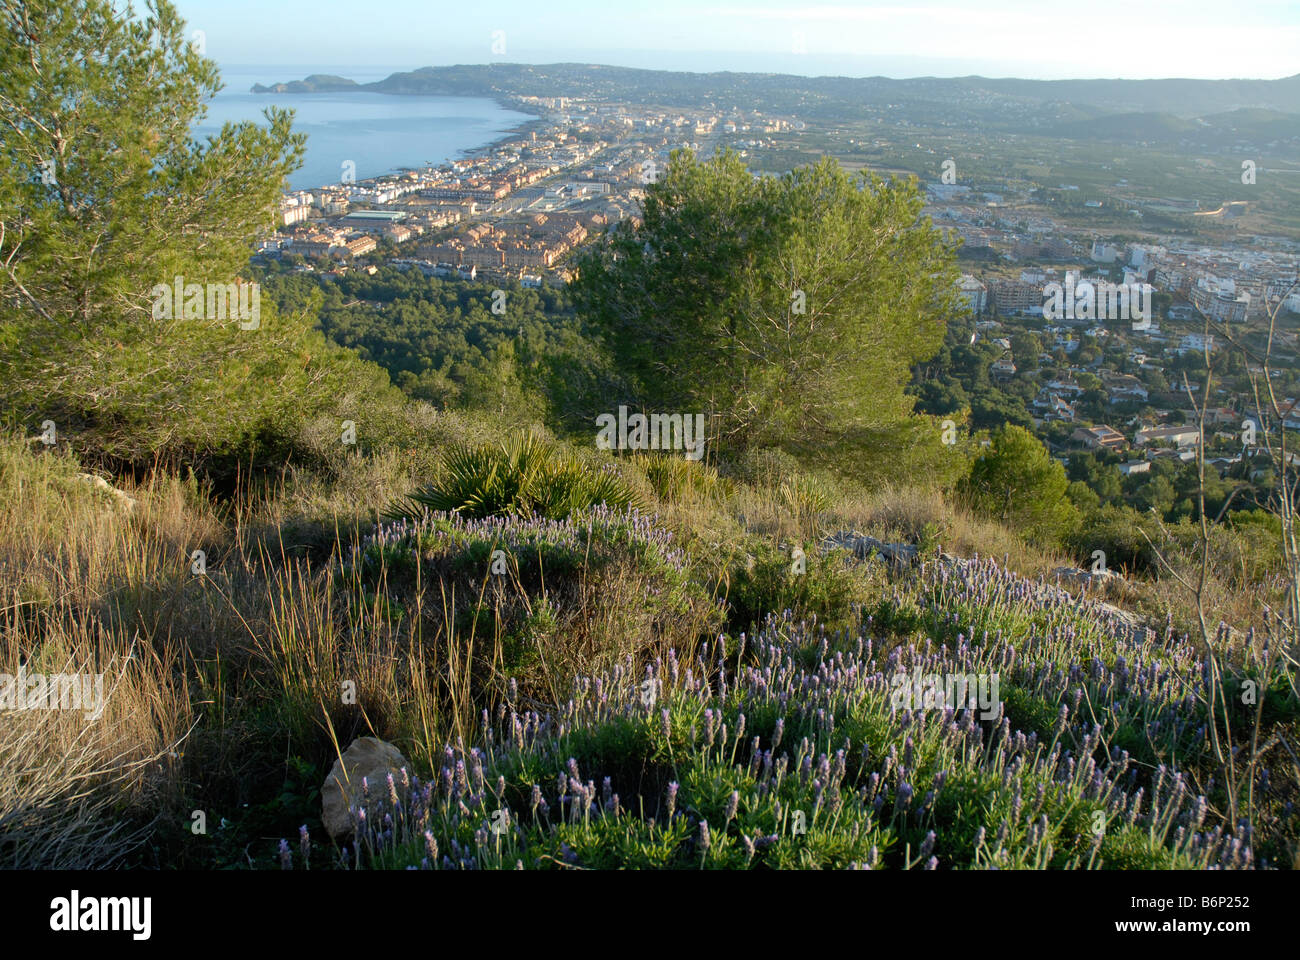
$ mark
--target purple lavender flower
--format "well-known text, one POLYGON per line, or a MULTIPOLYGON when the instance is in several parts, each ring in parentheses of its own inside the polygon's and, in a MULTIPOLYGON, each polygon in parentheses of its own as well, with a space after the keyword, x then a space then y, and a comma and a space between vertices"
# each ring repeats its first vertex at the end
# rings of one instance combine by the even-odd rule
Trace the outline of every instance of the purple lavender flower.
POLYGON ((921 857, 928 857, 932 854, 936 839, 936 833, 932 830, 927 833, 920 846, 919 851, 921 857))

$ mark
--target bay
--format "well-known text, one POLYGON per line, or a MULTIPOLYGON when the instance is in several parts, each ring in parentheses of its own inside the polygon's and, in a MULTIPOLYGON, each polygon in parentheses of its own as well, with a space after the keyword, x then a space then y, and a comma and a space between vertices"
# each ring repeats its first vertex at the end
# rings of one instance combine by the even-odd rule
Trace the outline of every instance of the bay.
POLYGON ((219 131, 224 122, 252 121, 265 124, 263 112, 271 104, 295 110, 294 129, 309 135, 302 167, 288 178, 291 189, 308 189, 340 182, 346 162, 354 163, 357 180, 395 172, 400 168, 443 163, 480 149, 534 117, 505 108, 490 98, 392 95, 361 92, 298 94, 251 94, 253 83, 270 84, 303 78, 312 74, 332 74, 365 83, 386 78, 394 69, 323 66, 267 66, 222 66, 223 89, 209 102, 207 116, 194 129, 199 139, 219 131))

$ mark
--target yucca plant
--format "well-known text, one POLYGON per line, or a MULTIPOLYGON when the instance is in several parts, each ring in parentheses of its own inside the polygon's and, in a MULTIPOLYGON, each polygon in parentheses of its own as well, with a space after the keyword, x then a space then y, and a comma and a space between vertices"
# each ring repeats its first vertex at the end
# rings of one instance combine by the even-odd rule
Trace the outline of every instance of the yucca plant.
POLYGON ((689 495, 707 498, 719 490, 720 480, 717 469, 703 463, 688 460, 679 456, 636 454, 631 459, 634 465, 641 469, 658 497, 664 500, 677 501, 689 495))
POLYGON ((778 492, 781 500, 790 511, 799 517, 809 517, 826 511, 830 505, 830 497, 823 487, 813 478, 802 475, 796 475, 781 483, 778 492))
POLYGON ((475 518, 499 515, 536 516, 562 520, 574 511, 602 503, 616 509, 641 506, 639 499, 612 465, 600 469, 532 433, 518 434, 498 446, 462 447, 451 451, 444 459, 439 478, 411 494, 385 514, 391 519, 406 518, 426 510, 458 514, 475 518))

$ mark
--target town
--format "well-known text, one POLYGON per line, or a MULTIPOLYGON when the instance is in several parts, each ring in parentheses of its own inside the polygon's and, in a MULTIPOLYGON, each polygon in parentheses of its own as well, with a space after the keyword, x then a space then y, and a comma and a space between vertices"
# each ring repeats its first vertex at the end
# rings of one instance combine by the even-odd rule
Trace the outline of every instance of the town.
MULTIPOLYGON (((957 293, 972 323, 970 346, 984 345, 989 383, 1064 463, 1080 450, 1099 454, 1125 477, 1146 474, 1157 461, 1194 462, 1201 434, 1195 418, 1204 406, 1207 463, 1223 473, 1253 459, 1263 429, 1254 389, 1265 368, 1256 362, 1231 369, 1214 383, 1209 400, 1200 396, 1207 364, 1229 337, 1264 352, 1264 339, 1271 317, 1287 318, 1273 330, 1270 373, 1285 429, 1300 429, 1300 411, 1294 411, 1300 389, 1294 373, 1300 295, 1296 256, 1247 248, 1184 243, 1119 245, 1098 239, 1080 245, 1063 232, 1054 249, 1030 249, 1010 237, 1007 258, 1024 266, 962 274, 957 293), (1052 293, 1101 289, 1107 285, 1151 288, 1160 313, 1145 318, 1097 300, 1100 309, 1053 315, 1052 293)), ((928 412, 947 415, 956 409, 929 403, 928 412)), ((1235 472, 1248 479, 1259 475, 1253 468, 1235 472)))
MULTIPOLYGON (((571 281, 573 256, 583 244, 623 221, 638 222, 645 193, 680 147, 706 157, 727 148, 765 177, 829 151, 847 165, 891 175, 916 176, 926 188, 923 215, 961 245, 957 297, 969 326, 952 326, 953 366, 923 365, 911 386, 919 412, 961 419, 972 432, 1012 421, 1033 430, 1076 479, 1096 480, 1097 470, 1119 471, 1130 499, 1147 477, 1171 475, 1169 466, 1193 463, 1201 434, 1194 419, 1205 405, 1207 464, 1245 483, 1271 476, 1255 441, 1264 431, 1254 392, 1261 365, 1234 369, 1216 381, 1207 403, 1199 397, 1207 361, 1223 347, 1226 330, 1262 353, 1264 331, 1274 317, 1270 373, 1287 429, 1300 429, 1300 380, 1293 371, 1300 315, 1299 240, 1288 230, 1270 236, 1243 230, 1253 207, 1242 200, 1202 201, 1156 195, 1133 177, 1115 177, 1107 184, 1034 182, 1015 168, 998 177, 987 153, 973 153, 970 164, 942 118, 934 120, 936 146, 905 142, 925 136, 914 129, 877 128, 869 146, 831 119, 697 105, 682 107, 620 101, 596 94, 571 97, 507 96, 503 101, 538 118, 481 152, 442 164, 356 181, 343 163, 341 182, 285 194, 276 231, 260 243, 258 260, 277 259, 295 271, 336 278, 358 269, 374 276, 382 266, 479 284, 562 289, 571 281)), ((1028 158, 1050 170, 1048 159, 1028 158)))
POLYGON ((736 135, 727 145, 741 150, 762 146, 762 134, 801 127, 797 122, 753 116, 729 120, 558 99, 525 98, 513 106, 544 112, 545 119, 520 139, 505 139, 480 156, 370 180, 347 182, 287 194, 281 202, 282 225, 259 246, 261 255, 295 255, 341 273, 363 256, 379 251, 382 262, 439 276, 511 280, 536 287, 546 280, 561 286, 571 278, 564 259, 590 235, 637 214, 646 184, 654 182, 673 148, 688 145, 706 154, 726 136, 736 135))

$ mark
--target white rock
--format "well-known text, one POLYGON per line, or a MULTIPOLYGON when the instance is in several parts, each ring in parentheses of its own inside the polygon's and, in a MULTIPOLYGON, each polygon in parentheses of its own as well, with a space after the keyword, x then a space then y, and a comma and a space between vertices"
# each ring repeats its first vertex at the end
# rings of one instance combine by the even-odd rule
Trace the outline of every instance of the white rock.
POLYGON ((93 474, 79 473, 78 477, 108 494, 129 514, 133 512, 137 504, 136 500, 123 491, 115 487, 102 477, 93 474))
POLYGON ((322 788, 322 822, 330 837, 337 840, 353 832, 351 808, 360 806, 363 801, 363 778, 368 782, 370 805, 390 805, 387 782, 388 774, 392 774, 400 801, 406 799, 402 771, 411 769, 409 763, 394 745, 374 737, 363 737, 355 740, 335 762, 322 788))

